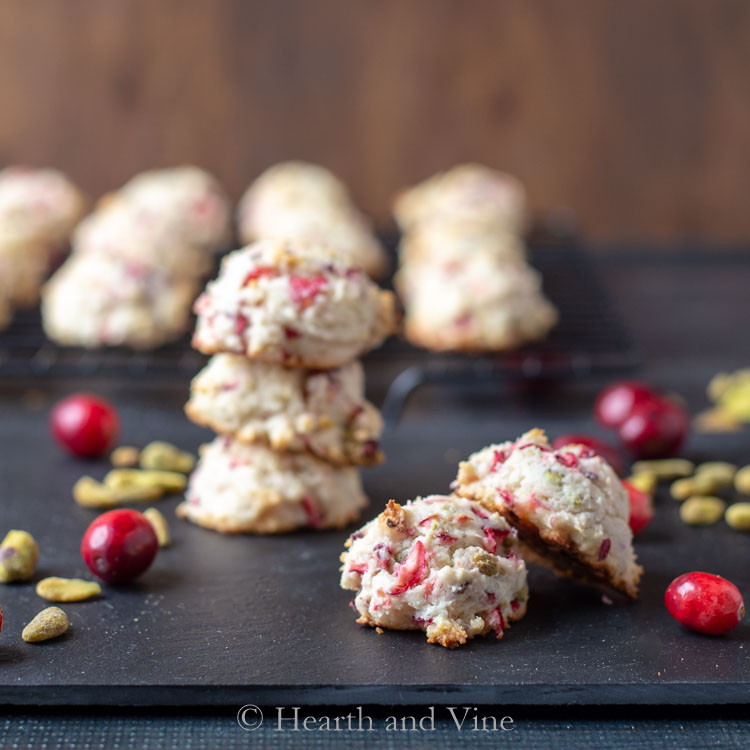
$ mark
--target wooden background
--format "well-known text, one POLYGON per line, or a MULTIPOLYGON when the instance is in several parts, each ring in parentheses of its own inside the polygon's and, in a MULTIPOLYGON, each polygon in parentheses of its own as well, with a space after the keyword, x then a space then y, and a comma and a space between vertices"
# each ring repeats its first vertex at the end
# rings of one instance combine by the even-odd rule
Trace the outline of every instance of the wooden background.
POLYGON ((744 0, 81 0, 0 0, 0 163, 53 164, 71 173, 93 195, 118 185, 135 172, 154 165, 194 162, 215 172, 235 197, 259 170, 278 159, 301 157, 322 162, 346 179, 362 207, 383 221, 395 189, 461 160, 478 160, 516 173, 526 182, 537 210, 573 209, 590 237, 601 240, 686 238, 730 242, 750 239, 750 2, 744 0))

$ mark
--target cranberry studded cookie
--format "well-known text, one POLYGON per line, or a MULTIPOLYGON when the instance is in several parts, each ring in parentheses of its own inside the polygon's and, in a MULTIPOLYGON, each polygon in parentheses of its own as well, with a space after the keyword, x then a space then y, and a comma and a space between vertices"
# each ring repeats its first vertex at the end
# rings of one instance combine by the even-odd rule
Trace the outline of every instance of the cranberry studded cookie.
POLYGON ((214 251, 225 249, 231 237, 231 210, 229 201, 216 179, 206 171, 194 166, 177 167, 143 172, 129 180, 116 194, 104 200, 124 201, 143 215, 145 222, 150 215, 153 220, 167 221, 174 229, 177 236, 188 243, 214 251))
POLYGON ((502 230, 499 231, 480 223, 454 221, 449 218, 445 219, 437 218, 416 227, 404 235, 399 246, 400 260, 404 268, 423 262, 428 264, 447 265, 464 261, 474 255, 483 255, 499 259, 522 260, 526 259, 526 249, 522 240, 516 233, 502 230))
POLYGON ((212 357, 207 366, 193 379, 190 399, 185 408, 190 419, 219 433, 233 435, 239 442, 264 444, 276 451, 306 452, 337 465, 373 465, 381 462, 383 457, 378 445, 383 426, 379 411, 364 398, 364 375, 362 365, 356 361, 333 370, 308 370, 249 360, 239 355, 220 354, 212 357))
POLYGON ((140 209, 138 204, 120 200, 113 200, 84 219, 78 226, 72 239, 76 254, 94 256, 108 256, 127 261, 152 266, 166 273, 198 278, 207 274, 214 267, 214 256, 203 246, 187 242, 183 236, 182 225, 174 220, 174 215, 140 209))
POLYGON ((483 503, 485 507, 498 512, 517 530, 527 559, 551 567, 559 574, 592 583, 601 583, 636 600, 642 568, 636 563, 629 523, 629 502, 626 492, 611 467, 587 446, 571 445, 552 451, 543 430, 531 430, 515 441, 487 447, 460 464, 458 475, 453 487, 458 494, 483 503))
POLYGON ((406 307, 404 326, 406 336, 415 345, 434 350, 496 351, 516 348, 524 343, 543 338, 557 321, 557 312, 542 294, 540 275, 521 259, 500 257, 486 252, 479 252, 448 262, 405 264, 399 272, 396 283, 406 307))
POLYGON ((355 207, 343 183, 322 167, 302 162, 286 162, 272 167, 262 174, 245 192, 238 207, 238 226, 241 240, 248 243, 258 239, 289 240, 296 243, 321 244, 337 251, 347 265, 362 268, 373 278, 381 278, 388 269, 388 261, 384 249, 378 241, 369 222, 355 207))
POLYGON ((525 190, 517 178, 477 164, 463 164, 455 167, 444 173, 440 173, 413 187, 405 190, 397 197, 394 208, 396 220, 403 231, 410 231, 418 225, 437 219, 472 223, 520 234, 526 226, 528 211, 525 190))
POLYGON ((227 533, 282 533, 306 527, 317 529, 342 527, 359 517, 361 510, 367 503, 357 470, 349 467, 337 467, 306 454, 277 453, 264 446, 243 444, 226 436, 220 436, 202 448, 200 461, 190 478, 185 500, 177 509, 178 515, 204 527, 227 533))
POLYGON ((50 169, 36 169, 14 166, 0 170, 0 238, 8 237, 41 243, 53 250, 64 244, 84 211, 85 201, 80 191, 60 172, 50 169))
POLYGON ((341 588, 358 592, 352 605, 360 615, 357 623, 392 629, 425 631, 430 642, 453 648, 464 643, 467 639, 493 632, 501 639, 510 622, 520 619, 526 612, 528 594, 524 560, 518 555, 516 534, 500 515, 464 498, 432 495, 400 505, 391 500, 383 513, 350 536, 342 556, 341 588))
POLYGON ((0 235, 0 273, 7 287, 8 301, 11 306, 26 308, 35 306, 39 300, 40 289, 48 273, 50 262, 50 245, 20 237, 0 235))
POLYGON ((304 247, 270 240, 255 243, 225 256, 217 279, 209 283, 194 308, 198 318, 192 346, 207 354, 223 352, 240 354, 261 361, 312 368, 334 368, 354 359, 380 344, 396 327, 395 299, 391 293, 380 289, 361 271, 342 264, 335 253, 321 248, 304 247))
POLYGON ((190 321, 190 304, 199 289, 192 279, 172 277, 145 265, 120 260, 110 256, 73 255, 58 271, 42 290, 42 316, 44 329, 49 338, 63 345, 96 348, 104 346, 128 346, 139 349, 150 349, 177 338, 187 331, 190 321))

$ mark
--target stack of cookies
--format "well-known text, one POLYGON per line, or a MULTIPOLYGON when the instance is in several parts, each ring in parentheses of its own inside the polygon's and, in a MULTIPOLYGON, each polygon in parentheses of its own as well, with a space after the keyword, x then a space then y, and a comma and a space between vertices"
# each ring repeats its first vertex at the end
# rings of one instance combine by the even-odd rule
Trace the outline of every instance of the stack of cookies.
POLYGON ((281 533, 303 527, 322 528, 340 527, 357 518, 366 503, 357 466, 377 464, 383 459, 378 445, 383 422, 376 408, 365 400, 362 366, 356 359, 395 331, 396 322, 394 295, 377 287, 362 270, 347 264, 339 253, 318 246, 279 240, 261 240, 226 256, 219 273, 196 302, 197 323, 192 345, 201 352, 213 355, 205 369, 194 378, 186 413, 192 421, 217 431, 218 437, 204 448, 178 515, 205 527, 227 533, 281 533))
POLYGON ((71 232, 84 210, 85 201, 80 191, 60 172, 50 169, 33 169, 25 167, 8 167, 0 172, 0 330, 8 324, 16 307, 32 307, 38 303, 40 288, 50 269, 67 245, 71 232))
POLYGON ((404 235, 400 249, 400 267, 395 281, 405 306, 405 335, 415 345, 434 350, 493 351, 508 350, 544 337, 557 320, 557 312, 542 293, 540 275, 527 264, 523 236, 528 214, 524 189, 515 178, 477 165, 461 165, 400 193, 393 212, 404 235))
POLYGON ((44 288, 42 312, 45 331, 50 338, 64 345, 88 347, 126 346, 138 349, 154 348, 181 336, 190 324, 190 306, 200 290, 200 281, 214 266, 214 253, 225 248, 231 236, 231 213, 228 200, 214 178, 199 168, 187 166, 141 173, 117 191, 102 198, 96 210, 79 225, 73 237, 73 254, 44 288))
POLYGON ((363 268, 372 278, 382 279, 389 270, 387 255, 375 235, 367 219, 356 208, 345 185, 335 176, 323 167, 305 162, 291 161, 278 164, 268 169, 249 186, 238 205, 237 217, 240 239, 246 243, 259 239, 280 239, 294 242, 321 243, 337 251, 348 265, 363 268))

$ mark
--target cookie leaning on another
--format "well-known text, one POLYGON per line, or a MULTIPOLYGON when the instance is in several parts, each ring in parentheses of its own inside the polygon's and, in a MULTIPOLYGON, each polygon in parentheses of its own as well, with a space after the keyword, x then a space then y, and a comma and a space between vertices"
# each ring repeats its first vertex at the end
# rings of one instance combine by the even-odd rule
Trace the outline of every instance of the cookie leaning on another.
POLYGON ((543 430, 530 430, 515 441, 487 447, 462 462, 453 488, 457 494, 480 502, 486 507, 501 514, 518 532, 527 559, 552 568, 556 573, 589 583, 598 583, 636 599, 642 568, 636 562, 629 523, 629 499, 621 483, 609 465, 589 448, 581 445, 570 445, 558 450, 551 449, 543 430))

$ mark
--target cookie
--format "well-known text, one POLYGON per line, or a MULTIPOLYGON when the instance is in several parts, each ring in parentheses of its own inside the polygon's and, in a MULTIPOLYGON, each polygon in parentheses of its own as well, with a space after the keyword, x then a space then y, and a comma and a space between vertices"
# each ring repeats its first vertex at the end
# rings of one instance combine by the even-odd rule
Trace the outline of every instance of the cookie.
POLYGON ((237 215, 240 238, 248 243, 263 236, 267 222, 274 223, 277 216, 288 216, 300 210, 305 210, 311 207, 328 210, 332 207, 347 208, 350 203, 348 192, 343 183, 330 172, 321 166, 301 161, 290 161, 274 165, 261 174, 247 189, 238 204, 237 215))
POLYGON ((543 431, 534 429, 514 441, 490 446, 474 454, 461 464, 453 489, 460 495, 482 503, 489 509, 501 513, 508 522, 517 529, 527 559, 550 567, 559 574, 590 583, 601 584, 636 600, 642 568, 636 563, 629 523, 629 500, 626 492, 612 468, 588 447, 580 445, 567 446, 559 450, 552 450, 543 431))
POLYGON ((238 207, 238 224, 240 239, 247 243, 260 239, 288 240, 297 243, 323 244, 337 251, 346 265, 362 268, 373 278, 381 278, 387 273, 389 265, 387 256, 367 220, 353 205, 343 184, 328 171, 315 165, 296 162, 287 162, 271 168, 261 175, 245 192, 238 207))
POLYGON ((282 533, 304 528, 322 529, 343 527, 357 518, 367 501, 356 469, 335 467, 306 454, 277 453, 264 446, 243 444, 224 435, 201 448, 201 458, 189 482, 185 500, 177 509, 178 515, 202 526, 225 533, 282 533))
POLYGON ((73 254, 42 289, 42 317, 44 329, 49 338, 63 345, 91 348, 110 346, 126 346, 138 349, 153 349, 186 333, 190 321, 190 306, 198 291, 197 283, 189 279, 172 277, 147 266, 106 256, 88 256, 73 254))
POLYGON ((198 317, 193 343, 194 347, 206 354, 223 352, 241 354, 253 359, 292 366, 324 369, 337 367, 358 357, 379 344, 396 329, 395 300, 392 293, 379 289, 362 271, 342 265, 336 254, 323 248, 305 247, 274 241, 260 241, 225 256, 218 278, 210 283, 193 307, 198 317))
POLYGON ((180 231, 180 239, 188 243, 212 250, 224 250, 229 243, 231 236, 231 208, 227 197, 215 178, 207 172, 194 166, 182 166, 143 172, 130 179, 110 200, 128 202, 145 216, 152 216, 156 219, 166 220, 180 231))
POLYGON ((557 321, 557 312, 541 291, 540 275, 521 260, 500 258, 487 253, 473 253, 463 259, 431 264, 423 263, 403 265, 397 276, 396 285, 403 300, 405 309, 404 329, 406 337, 415 345, 433 350, 498 351, 514 349, 523 344, 543 338, 557 321))
POLYGON ((511 621, 519 620, 526 612, 528 594, 525 563, 518 553, 516 532, 496 512, 489 512, 480 505, 460 497, 433 495, 411 501, 402 506, 391 500, 383 513, 350 536, 341 559, 341 588, 358 592, 352 604, 360 616, 357 622, 363 625, 401 630, 424 630, 429 642, 452 648, 462 644, 468 639, 493 631, 499 640, 511 621))
POLYGON ((26 308, 36 306, 39 301, 40 289, 48 273, 50 254, 50 245, 26 238, 0 234, 0 275, 4 279, 8 301, 12 306, 26 308))
POLYGON ((411 188, 402 191, 395 201, 394 212, 397 222, 403 231, 409 231, 418 225, 437 219, 469 222, 497 230, 520 234, 526 229, 528 211, 526 195, 522 184, 514 177, 477 164, 464 164, 438 174, 411 188))
POLYGON ((526 250, 523 241, 515 234, 504 230, 496 231, 480 223, 438 218, 415 228, 404 235, 399 246, 399 256, 401 264, 405 267, 411 267, 419 263, 425 263, 429 265, 441 265, 464 261, 472 255, 486 255, 491 258, 515 260, 525 260, 526 250))
POLYGON ((219 433, 231 435, 240 442, 265 444, 276 451, 307 452, 336 465, 372 465, 382 462, 379 441, 383 426, 379 411, 364 398, 364 370, 358 361, 332 370, 308 370, 249 360, 239 355, 217 354, 192 381, 190 400, 184 408, 190 419, 219 433))
POLYGON ((0 238, 9 237, 47 246, 54 249, 66 243, 69 236, 84 210, 85 202, 82 194, 68 178, 56 170, 11 166, 0 171, 0 238))
POLYGON ((153 267, 169 274, 199 278, 206 275, 214 266, 214 256, 203 246, 189 242, 184 239, 180 222, 174 219, 175 214, 163 213, 141 209, 138 204, 116 199, 91 214, 79 224, 73 236, 73 246, 76 253, 82 255, 106 256, 153 267))
POLYGON ((362 215, 352 209, 320 207, 313 204, 290 208, 262 215, 250 232, 247 227, 241 233, 244 242, 257 238, 276 240, 287 240, 298 245, 308 244, 326 246, 337 252, 344 264, 362 269, 373 278, 383 278, 389 266, 385 251, 362 215))

